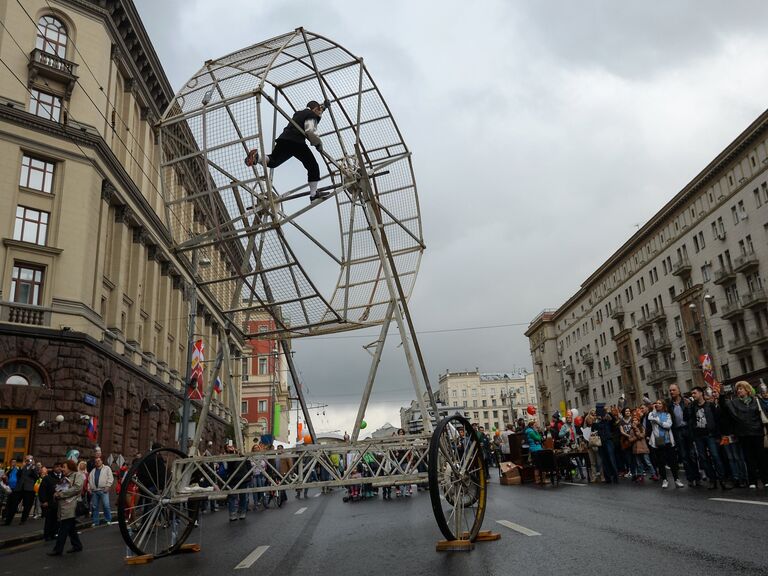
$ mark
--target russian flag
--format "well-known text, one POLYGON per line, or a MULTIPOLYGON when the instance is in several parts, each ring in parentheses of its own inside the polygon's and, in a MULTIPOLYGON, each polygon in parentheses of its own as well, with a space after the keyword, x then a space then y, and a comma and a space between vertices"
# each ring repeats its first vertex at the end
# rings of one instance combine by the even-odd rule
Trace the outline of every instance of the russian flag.
POLYGON ((92 441, 96 443, 98 432, 98 418, 94 416, 90 418, 88 423, 86 433, 87 431, 87 438, 92 441))
POLYGON ((222 392, 222 383, 220 377, 217 377, 214 383, 214 391, 219 394, 223 393, 222 392))

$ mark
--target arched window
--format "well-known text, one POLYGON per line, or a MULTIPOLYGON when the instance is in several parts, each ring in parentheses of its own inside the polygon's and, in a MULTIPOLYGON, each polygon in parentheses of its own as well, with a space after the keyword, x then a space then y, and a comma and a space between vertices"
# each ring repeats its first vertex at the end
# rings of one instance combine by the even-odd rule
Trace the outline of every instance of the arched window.
POLYGON ((39 371, 32 365, 20 362, 10 362, 0 367, 0 384, 23 386, 36 386, 41 387, 45 386, 45 381, 39 371))
POLYGON ((55 55, 61 58, 66 58, 66 48, 68 40, 67 30, 63 23, 55 17, 48 15, 40 18, 37 26, 38 30, 36 42, 36 48, 41 50, 46 53, 55 55))

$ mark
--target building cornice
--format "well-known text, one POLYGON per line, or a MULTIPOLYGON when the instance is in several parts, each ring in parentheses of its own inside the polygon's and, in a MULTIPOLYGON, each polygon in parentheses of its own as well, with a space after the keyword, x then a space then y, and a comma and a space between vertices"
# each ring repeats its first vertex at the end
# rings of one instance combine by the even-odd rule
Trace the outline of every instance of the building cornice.
POLYGON ((139 84, 140 90, 146 96, 142 98, 157 118, 161 117, 174 95, 173 91, 132 0, 57 0, 61 3, 101 17, 111 34, 113 40, 129 68, 134 81, 139 84))

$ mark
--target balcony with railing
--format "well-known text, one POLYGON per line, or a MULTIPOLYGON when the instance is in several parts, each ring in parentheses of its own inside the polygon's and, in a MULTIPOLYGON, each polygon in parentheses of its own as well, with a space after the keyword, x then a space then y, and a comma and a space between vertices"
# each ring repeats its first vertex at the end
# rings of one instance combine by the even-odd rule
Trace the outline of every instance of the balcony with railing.
POLYGON ((692 268, 690 261, 687 257, 682 257, 673 263, 672 270, 672 274, 675 276, 686 276, 690 275, 692 268))
POLYGON ((715 270, 713 279, 714 283, 719 285, 731 282, 736 279, 736 273, 731 267, 726 267, 715 270))
POLYGON ((691 336, 697 336, 701 334, 701 325, 698 323, 693 323, 686 329, 686 333, 691 336))
POLYGON ((749 334, 749 341, 752 345, 756 346, 763 345, 768 343, 768 331, 760 329, 756 330, 751 330, 749 334))
POLYGON ((739 301, 735 301, 733 302, 728 302, 722 306, 721 311, 721 318, 727 319, 742 315, 744 311, 739 301))
POLYGON ((742 336, 728 341, 728 352, 732 354, 737 354, 750 351, 753 345, 749 338, 745 336, 742 336))
POLYGON ((574 364, 568 364, 564 366, 564 370, 566 374, 573 375, 575 374, 575 369, 573 365, 574 364))
POLYGON ((739 256, 734 260, 734 272, 747 273, 758 268, 759 266, 759 260, 756 254, 752 251, 739 256))
POLYGON ((57 55, 46 52, 37 48, 30 53, 28 66, 30 81, 32 83, 40 76, 46 78, 52 79, 63 84, 66 92, 65 99, 69 99, 76 83, 78 79, 77 72, 78 65, 57 55))
POLYGON ((624 317, 625 313, 623 306, 621 304, 617 304, 611 309, 610 318, 616 320, 618 320, 624 317))
POLYGON ((663 322, 666 321, 666 313, 662 308, 657 310, 651 311, 649 315, 645 317, 638 322, 638 328, 643 330, 649 328, 655 323, 663 322))
POLYGON ((647 378, 647 383, 652 386, 663 383, 664 381, 676 379, 676 371, 671 369, 660 369, 658 370, 652 370, 648 373, 647 378))
POLYGON ((757 306, 764 305, 768 304, 768 294, 764 289, 760 288, 747 293, 741 296, 742 305, 746 308, 752 308, 757 306))
POLYGON ((582 356, 582 361, 585 365, 589 365, 590 366, 594 365, 594 358, 592 353, 590 352, 585 352, 582 356))
POLYGON ((39 306, 16 303, 0 302, 0 321, 5 322, 38 326, 50 326, 50 310, 39 306))

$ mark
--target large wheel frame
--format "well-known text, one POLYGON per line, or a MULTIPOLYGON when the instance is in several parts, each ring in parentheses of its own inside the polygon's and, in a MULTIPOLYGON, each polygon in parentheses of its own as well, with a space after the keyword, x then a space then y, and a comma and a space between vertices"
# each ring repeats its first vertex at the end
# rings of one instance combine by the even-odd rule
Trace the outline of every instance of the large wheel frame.
POLYGON ((442 534, 448 540, 476 540, 481 528, 486 508, 487 492, 487 478, 482 447, 468 420, 462 416, 457 414, 444 418, 437 426, 430 441, 428 474, 431 502, 435 518, 442 534))
POLYGON ((192 500, 185 502, 172 502, 170 497, 174 494, 173 461, 179 458, 186 458, 185 454, 179 450, 171 448, 160 448, 151 451, 132 465, 122 483, 117 506, 118 521, 121 533, 128 547, 137 555, 151 555, 157 558, 169 555, 177 551, 186 540, 194 528, 198 515, 199 502, 192 500))

